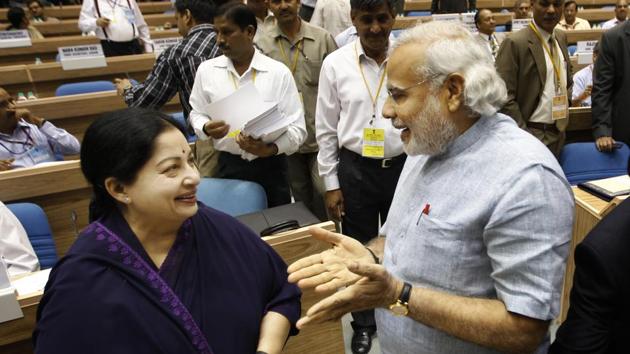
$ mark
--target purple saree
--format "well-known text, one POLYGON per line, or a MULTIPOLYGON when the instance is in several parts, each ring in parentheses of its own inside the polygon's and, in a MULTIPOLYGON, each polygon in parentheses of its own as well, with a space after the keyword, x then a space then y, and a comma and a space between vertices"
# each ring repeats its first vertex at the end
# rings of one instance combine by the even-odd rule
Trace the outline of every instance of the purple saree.
POLYGON ((286 264, 264 241, 236 220, 229 216, 200 204, 199 212, 183 224, 167 257, 160 269, 155 266, 121 215, 115 211, 91 224, 81 234, 68 253, 53 269, 38 310, 36 329, 33 336, 36 353, 204 353, 223 354, 254 353, 258 342, 260 322, 268 310, 285 315, 294 326, 300 315, 300 291, 287 282, 286 264))

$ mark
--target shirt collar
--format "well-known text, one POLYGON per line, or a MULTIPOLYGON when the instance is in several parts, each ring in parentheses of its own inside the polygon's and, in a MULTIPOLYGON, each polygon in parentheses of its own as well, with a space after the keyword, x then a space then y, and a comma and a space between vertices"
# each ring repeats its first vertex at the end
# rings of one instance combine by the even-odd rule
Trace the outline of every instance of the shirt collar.
POLYGON ((539 26, 538 25, 535 20, 532 20, 532 22, 538 31, 539 32, 546 43, 548 42, 551 36, 552 35, 539 26))
MULTIPOLYGON (((370 60, 374 61, 375 60, 371 58, 366 55, 362 46, 360 39, 361 38, 357 36, 357 37, 354 44, 352 44, 356 49, 358 55, 360 59, 366 60, 370 60)), ((388 62, 389 56, 387 55, 384 61, 381 65, 383 65, 387 63, 388 62)), ((388 47, 390 47, 392 43, 391 38, 390 38, 389 42, 388 47)))
POLYGON ((13 136, 14 136, 21 130, 25 131, 26 129, 30 129, 32 125, 27 123, 22 120, 19 120, 14 130, 11 134, 7 134, 0 132, 0 136, 2 136, 6 138, 10 138, 13 136), (18 129, 18 128, 22 128, 23 129, 18 129))
POLYGON ((214 31, 214 27, 212 24, 206 23, 202 23, 204 24, 199 24, 195 26, 190 29, 187 36, 189 36, 193 34, 195 32, 205 30, 214 31))
MULTIPOLYGON (((262 53, 258 49, 254 47, 254 54, 249 67, 245 72, 245 73, 251 70, 252 68, 259 72, 264 72, 269 71, 265 61, 262 53)), ((223 54, 215 60, 213 66, 227 69, 232 72, 236 74, 236 71, 231 60, 223 54)))
MULTIPOLYGON (((314 32, 310 26, 304 21, 300 20, 301 22, 300 29, 296 37, 296 42, 303 39, 303 38, 307 38, 311 40, 315 40, 314 32)), ((268 27, 267 33, 275 39, 279 37, 283 37, 289 40, 286 36, 282 31, 277 23, 272 26, 268 27)))

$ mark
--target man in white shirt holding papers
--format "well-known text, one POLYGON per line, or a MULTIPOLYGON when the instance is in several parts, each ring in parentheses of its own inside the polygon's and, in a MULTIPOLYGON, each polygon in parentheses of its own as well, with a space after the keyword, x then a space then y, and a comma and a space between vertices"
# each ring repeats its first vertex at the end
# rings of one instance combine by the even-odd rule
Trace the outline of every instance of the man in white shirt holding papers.
MULTIPOLYGON (((296 152, 307 136, 303 111, 295 82, 290 71, 285 65, 262 54, 252 45, 257 25, 254 13, 245 5, 233 2, 225 4, 218 9, 214 24, 217 32, 217 42, 224 55, 204 62, 198 68, 190 99, 192 110, 190 114, 191 123, 199 139, 213 138, 216 149, 220 151, 218 161, 217 171, 215 177, 247 180, 259 183, 266 191, 269 207, 291 203, 286 156, 296 152), (248 136, 239 130, 244 127, 229 126, 230 117, 211 117, 207 112, 207 106, 228 96, 248 84, 253 84, 264 101, 275 102, 282 117, 289 122, 285 132, 270 142, 248 136)), ((252 104, 246 101, 242 105, 252 104)))

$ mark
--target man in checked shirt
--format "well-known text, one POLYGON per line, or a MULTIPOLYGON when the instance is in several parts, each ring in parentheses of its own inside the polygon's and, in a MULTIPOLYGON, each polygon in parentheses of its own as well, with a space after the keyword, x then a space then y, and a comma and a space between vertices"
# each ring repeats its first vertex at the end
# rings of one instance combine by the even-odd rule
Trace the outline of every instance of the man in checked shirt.
MULTIPOLYGON (((138 107, 159 109, 178 93, 186 121, 191 110, 189 99, 198 66, 204 61, 219 56, 221 52, 216 44, 216 36, 213 24, 215 9, 215 3, 219 4, 223 1, 201 0, 176 0, 175 5, 175 15, 179 32, 184 38, 178 43, 168 48, 158 57, 154 67, 143 83, 134 85, 127 79, 116 79, 115 82, 118 92, 130 107, 138 107)), ((205 176, 211 176, 216 165, 216 155, 211 143, 197 141, 195 145, 195 154, 201 173, 205 176)))

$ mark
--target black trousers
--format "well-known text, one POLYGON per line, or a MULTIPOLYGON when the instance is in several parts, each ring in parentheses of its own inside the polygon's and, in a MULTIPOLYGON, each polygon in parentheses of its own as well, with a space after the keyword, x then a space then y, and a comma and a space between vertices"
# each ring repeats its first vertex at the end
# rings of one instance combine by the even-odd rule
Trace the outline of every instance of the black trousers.
POLYGON ((258 183, 263 187, 267 195, 268 207, 273 207, 292 203, 291 199, 288 174, 288 167, 287 158, 285 154, 264 158, 258 158, 252 161, 243 160, 239 155, 235 155, 227 152, 221 151, 219 153, 216 173, 214 177, 220 178, 237 179, 250 181, 258 183))
MULTIPOLYGON (((365 244, 378 235, 379 227, 379 217, 384 224, 394 195, 396 186, 406 158, 404 154, 387 161, 367 158, 342 148, 339 159, 338 176, 344 200, 345 215, 343 219, 343 233, 356 239, 365 244)), ((376 330, 373 310, 368 310, 352 313, 354 321, 352 325, 355 330, 362 329, 376 330)))
POLYGON ((107 40, 101 40, 101 44, 103 48, 104 54, 107 57, 119 56, 139 54, 143 54, 143 49, 138 40, 134 38, 134 40, 127 42, 115 42, 107 40))

